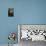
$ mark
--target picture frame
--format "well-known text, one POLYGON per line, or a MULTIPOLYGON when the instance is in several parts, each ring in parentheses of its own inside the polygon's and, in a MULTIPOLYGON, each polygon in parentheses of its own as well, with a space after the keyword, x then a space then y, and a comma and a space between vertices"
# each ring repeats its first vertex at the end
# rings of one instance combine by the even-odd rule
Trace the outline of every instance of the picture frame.
POLYGON ((8 17, 13 17, 14 15, 14 8, 8 8, 8 17))

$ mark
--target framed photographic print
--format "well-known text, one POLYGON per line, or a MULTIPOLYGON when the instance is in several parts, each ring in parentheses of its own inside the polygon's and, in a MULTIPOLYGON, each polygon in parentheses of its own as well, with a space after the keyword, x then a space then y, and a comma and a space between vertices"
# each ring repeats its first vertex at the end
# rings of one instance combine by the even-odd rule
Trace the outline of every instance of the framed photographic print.
POLYGON ((8 17, 13 17, 14 15, 14 8, 8 8, 8 17))

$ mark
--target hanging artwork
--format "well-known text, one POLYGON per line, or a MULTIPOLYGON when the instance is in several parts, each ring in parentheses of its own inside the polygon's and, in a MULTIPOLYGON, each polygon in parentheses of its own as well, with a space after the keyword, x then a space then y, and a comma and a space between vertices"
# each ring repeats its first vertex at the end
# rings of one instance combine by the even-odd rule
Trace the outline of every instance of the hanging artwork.
POLYGON ((8 17, 13 17, 14 15, 14 8, 8 8, 8 17))

